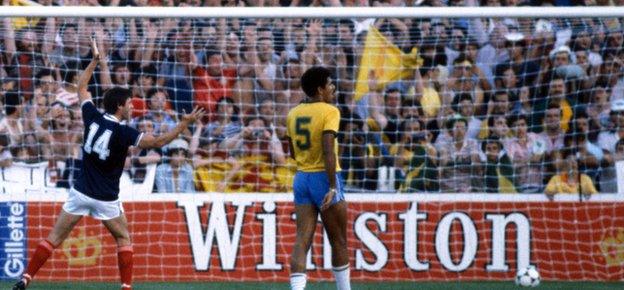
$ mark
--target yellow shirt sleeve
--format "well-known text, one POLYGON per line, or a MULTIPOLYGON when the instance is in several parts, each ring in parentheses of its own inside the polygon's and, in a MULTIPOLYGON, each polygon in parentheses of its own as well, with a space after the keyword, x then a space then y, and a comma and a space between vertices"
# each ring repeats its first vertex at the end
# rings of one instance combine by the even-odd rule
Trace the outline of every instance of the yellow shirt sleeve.
POLYGON ((291 114, 290 111, 287 115, 286 122, 286 135, 287 137, 291 137, 290 130, 291 126, 290 125, 292 117, 291 118, 291 114))
POLYGON ((582 176, 581 174, 581 183, 582 193, 585 194, 596 194, 598 193, 593 183, 593 182, 589 176, 583 174, 582 176))
POLYGON ((332 106, 328 111, 326 116, 325 117, 325 121, 323 125, 323 131, 332 131, 337 133, 339 130, 340 116, 340 112, 337 108, 332 106))
POLYGON ((554 175, 549 181, 544 191, 547 194, 554 194, 559 193, 558 186, 557 186, 560 182, 560 178, 558 175, 554 175))

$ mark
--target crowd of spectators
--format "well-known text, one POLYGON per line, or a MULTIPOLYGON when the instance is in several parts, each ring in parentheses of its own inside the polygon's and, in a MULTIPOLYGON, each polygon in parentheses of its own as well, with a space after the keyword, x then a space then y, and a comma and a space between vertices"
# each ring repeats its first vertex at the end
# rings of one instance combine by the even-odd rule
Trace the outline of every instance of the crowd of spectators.
MULTIPOLYGON (((154 192, 290 192, 294 166, 289 154, 285 125, 287 111, 305 99, 298 80, 307 68, 318 65, 330 68, 334 74, 342 120, 339 135, 339 157, 348 190, 359 191, 530 193, 616 193, 616 162, 624 159, 624 23, 619 19, 506 19, 353 19, 331 20, 284 19, 198 19, 44 18, 21 21, 4 17, 0 27, 0 99, 3 108, 0 123, 0 166, 6 167, 15 162, 47 162, 51 180, 61 186, 71 186, 73 177, 79 169, 83 128, 76 90, 78 76, 91 59, 90 36, 95 37, 103 57, 88 88, 98 106, 104 91, 116 85, 133 90, 131 126, 157 135, 170 130, 181 113, 199 105, 209 113, 163 150, 131 149, 126 165, 127 172, 135 182, 143 182, 148 164, 158 164, 154 192), (368 73, 369 93, 355 100, 354 91, 366 35, 373 26, 405 53, 416 47, 423 62, 409 77, 380 87, 377 73, 368 73)), ((518 6, 621 5, 623 1, 572 0, 530 1, 508 0, 417 0, 413 1, 313 0, 223 0, 110 0, 40 0, 41 5, 224 6, 518 6)))

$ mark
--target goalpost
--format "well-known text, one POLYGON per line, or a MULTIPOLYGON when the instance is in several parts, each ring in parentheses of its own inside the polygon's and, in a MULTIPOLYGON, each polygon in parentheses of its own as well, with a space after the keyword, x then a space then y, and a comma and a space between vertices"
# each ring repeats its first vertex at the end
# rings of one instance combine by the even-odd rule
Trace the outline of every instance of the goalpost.
MULTIPOLYGON (((243 7, 112 7, 0 6, 0 75, 4 122, 0 122, 0 144, 12 154, 13 164, 1 169, 0 191, 0 280, 18 278, 31 248, 52 229, 52 216, 59 211, 79 165, 82 130, 80 111, 72 96, 72 76, 84 68, 90 36, 95 38, 107 60, 97 70, 89 88, 97 104, 106 88, 125 85, 134 92, 131 126, 160 133, 185 110, 199 104, 211 112, 201 128, 196 123, 184 135, 186 146, 149 152, 132 151, 120 186, 134 242, 137 281, 288 281, 288 258, 295 236, 292 184, 294 165, 288 158, 284 126, 286 112, 304 98, 297 80, 305 69, 318 64, 332 68, 342 115, 339 150, 349 205, 349 247, 354 281, 435 281, 512 280, 517 270, 534 264, 545 280, 580 281, 621 281, 624 258, 624 198, 621 171, 624 149, 618 142, 618 117, 624 110, 624 38, 622 34, 624 7, 325 7, 321 8, 243 7), (155 193, 167 183, 157 166, 177 163, 169 152, 184 148, 192 180, 179 180, 165 193, 155 193), (554 190, 575 189, 569 175, 581 179, 580 193, 544 195, 552 178, 554 190), (195 194, 181 189, 184 182, 192 184, 195 194), (587 179, 599 193, 592 194, 587 179), (10 125, 20 121, 21 130, 10 125), (19 103, 24 109, 14 114, 19 103)), ((105 229, 93 220, 85 219, 38 274, 38 279, 60 281, 108 281, 117 280, 115 246, 105 229)), ((326 236, 318 235, 308 259, 309 277, 314 280, 331 279, 331 250, 326 236)))

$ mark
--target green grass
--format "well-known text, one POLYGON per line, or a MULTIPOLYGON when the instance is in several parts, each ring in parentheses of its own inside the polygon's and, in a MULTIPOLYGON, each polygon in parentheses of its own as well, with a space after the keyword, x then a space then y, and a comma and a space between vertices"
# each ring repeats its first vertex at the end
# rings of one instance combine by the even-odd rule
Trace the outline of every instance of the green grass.
MULTIPOLYGON (((354 283, 351 287, 355 290, 363 289, 370 290, 376 289, 397 290, 409 289, 426 290, 452 290, 456 289, 469 290, 479 290, 494 289, 498 290, 513 289, 522 289, 511 282, 451 282, 443 283, 423 282, 419 283, 415 282, 361 283, 354 283)), ((290 287, 285 283, 214 283, 135 283, 134 289, 139 290, 188 290, 235 289, 286 290, 290 287)), ((624 283, 620 282, 606 283, 574 282, 544 282, 538 288, 539 290, 546 289, 568 290, 617 289, 624 289, 624 283)), ((66 289, 105 290, 119 289, 119 283, 39 283, 35 282, 28 290, 58 290, 66 289)), ((328 289, 336 289, 334 283, 324 282, 320 283, 314 282, 309 282, 307 289, 313 290, 328 289)), ((5 282, 0 282, 0 289, 11 289, 11 283, 5 282)))

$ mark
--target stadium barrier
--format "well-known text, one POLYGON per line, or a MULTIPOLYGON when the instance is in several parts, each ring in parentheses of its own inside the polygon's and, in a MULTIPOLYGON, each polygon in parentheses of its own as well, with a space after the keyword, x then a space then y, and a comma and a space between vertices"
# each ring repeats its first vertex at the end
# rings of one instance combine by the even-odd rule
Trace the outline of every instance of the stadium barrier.
MULTIPOLYGON (((605 196, 592 201, 548 201, 541 196, 468 194, 453 195, 349 195, 349 220, 348 233, 353 279, 357 281, 387 280, 391 281, 498 280, 512 279, 518 267, 536 265, 546 280, 620 280, 623 274, 624 252, 624 204, 607 200, 605 196)), ((288 257, 295 239, 294 208, 289 194, 207 195, 163 194, 126 197, 125 208, 133 237, 136 261, 135 275, 138 281, 287 281, 288 257)), ((29 249, 34 249, 37 242, 46 236, 53 223, 49 214, 60 210, 63 194, 49 196, 33 194, 21 199, 11 194, 1 195, 0 217, 0 261, 2 279, 13 279, 21 274, 29 249)), ((66 280, 113 281, 117 280, 115 243, 97 220, 83 219, 72 234, 60 247, 38 275, 39 280, 62 281, 66 280)), ((307 265, 312 280, 331 279, 331 252, 326 235, 317 235, 307 265)))

